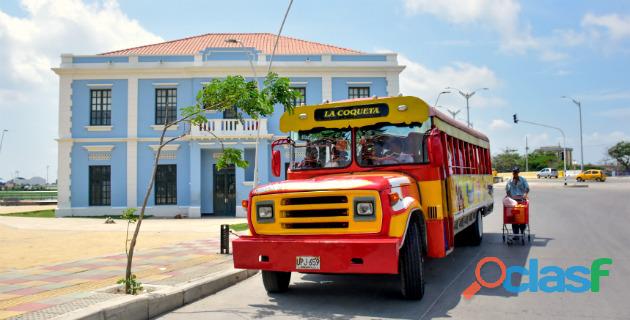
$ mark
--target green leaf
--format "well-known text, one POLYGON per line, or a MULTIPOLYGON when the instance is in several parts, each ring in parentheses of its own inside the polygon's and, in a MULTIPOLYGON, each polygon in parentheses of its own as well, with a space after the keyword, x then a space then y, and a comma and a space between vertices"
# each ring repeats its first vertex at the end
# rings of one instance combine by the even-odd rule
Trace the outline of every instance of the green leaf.
POLYGON ((135 215, 137 208, 128 208, 124 210, 121 216, 121 218, 127 220, 131 223, 135 223, 137 221, 138 217, 139 216, 135 215))
POLYGON ((242 150, 230 148, 225 148, 221 156, 217 160, 216 167, 217 165, 217 170, 221 170, 228 167, 233 165, 237 166, 241 168, 245 168, 249 166, 248 162, 242 158, 243 154, 242 155, 242 150))

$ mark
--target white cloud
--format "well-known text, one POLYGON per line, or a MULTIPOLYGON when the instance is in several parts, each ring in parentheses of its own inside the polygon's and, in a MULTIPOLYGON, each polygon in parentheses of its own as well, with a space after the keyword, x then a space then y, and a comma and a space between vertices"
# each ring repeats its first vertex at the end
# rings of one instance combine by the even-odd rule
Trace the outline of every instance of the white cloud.
POLYGON ((615 40, 619 40, 630 36, 630 16, 621 16, 617 14, 597 15, 589 13, 583 17, 582 22, 582 26, 587 28, 594 27, 603 28, 607 33, 611 39, 615 40))
POLYGON ((419 14, 430 14, 455 24, 471 24, 476 23, 490 27, 497 31, 501 37, 501 48, 507 51, 512 52, 523 53, 529 49, 538 48, 539 44, 538 40, 531 35, 531 28, 521 23, 519 18, 521 7, 517 0, 469 0, 465 1, 449 0, 436 1, 434 0, 405 0, 405 5, 410 13, 419 14))
POLYGON ((503 131, 511 128, 511 125, 504 120, 502 119, 493 119, 490 124, 489 126, 490 130, 497 131, 503 131))
MULTIPOLYGON (((438 94, 447 87, 455 87, 465 90, 473 90, 483 87, 495 88, 500 86, 500 81, 492 70, 486 66, 478 66, 462 62, 455 62, 450 65, 436 69, 432 69, 419 63, 412 61, 403 55, 399 55, 399 62, 406 67, 400 76, 400 91, 406 95, 414 95, 422 98, 432 105, 433 105, 438 94)), ((483 93, 479 93, 470 101, 476 106, 482 107, 491 106, 501 106, 505 104, 503 100, 490 94, 483 93)), ((455 92, 449 95, 442 95, 438 104, 446 106, 456 105, 462 105, 463 98, 455 92)))
POLYGON ((53 140, 57 134, 58 81, 56 75, 49 69, 58 65, 61 53, 92 54, 161 41, 161 38, 144 29, 137 21, 130 18, 121 10, 116 0, 96 0, 87 4, 79 0, 22 0, 20 4, 24 12, 18 16, 12 16, 0 10, 0 69, 2 73, 0 80, 0 127, 9 129, 10 134, 4 142, 2 158, 3 165, 0 169, 0 176, 9 177, 12 171, 20 169, 23 176, 41 175, 47 164, 54 168, 56 160, 56 144, 53 140), (30 148, 21 148, 26 144, 30 148), (20 141, 13 140, 20 136, 20 141), (31 168, 39 168, 40 172, 31 168), (33 172, 26 171, 29 167, 33 172))

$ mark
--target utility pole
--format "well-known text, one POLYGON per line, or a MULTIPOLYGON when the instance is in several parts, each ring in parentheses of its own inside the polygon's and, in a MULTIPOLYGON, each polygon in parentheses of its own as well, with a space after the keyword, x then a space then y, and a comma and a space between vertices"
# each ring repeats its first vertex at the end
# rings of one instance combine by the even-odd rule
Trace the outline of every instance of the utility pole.
POLYGON ((566 141, 566 136, 563 130, 560 128, 544 124, 518 119, 517 114, 513 114, 514 123, 516 123, 521 122, 544 127, 553 129, 557 130, 562 134, 563 140, 563 155, 564 177, 564 184, 566 187, 567 183, 567 168, 566 164, 567 162, 566 141))
POLYGON ((49 183, 49 165, 47 165, 46 168, 46 185, 50 184, 49 183))
POLYGON ((528 172, 528 149, 529 151, 528 144, 528 138, 526 134, 525 139, 525 162, 526 170, 524 171, 528 172))
POLYGON ((582 122, 581 102, 575 99, 568 96, 562 96, 562 98, 570 99, 578 108, 579 114, 579 120, 580 140, 580 146, 581 162, 580 167, 581 171, 584 171, 584 166, 583 147, 583 143, 582 122))

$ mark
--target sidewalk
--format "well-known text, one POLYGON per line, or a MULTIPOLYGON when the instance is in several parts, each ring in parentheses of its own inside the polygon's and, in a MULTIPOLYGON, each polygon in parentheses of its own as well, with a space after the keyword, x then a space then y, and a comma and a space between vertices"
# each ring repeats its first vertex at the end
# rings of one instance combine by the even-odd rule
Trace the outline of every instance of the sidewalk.
MULTIPOLYGON (((126 261, 124 253, 53 265, 46 265, 20 270, 13 270, 0 273, 0 319, 49 319, 102 302, 121 297, 120 294, 107 293, 99 290, 113 285, 124 276, 126 261)), ((134 259, 134 272, 144 285, 170 286, 187 282, 205 276, 232 268, 232 255, 218 255, 220 247, 218 237, 214 239, 190 241, 163 247, 136 251, 134 259)))

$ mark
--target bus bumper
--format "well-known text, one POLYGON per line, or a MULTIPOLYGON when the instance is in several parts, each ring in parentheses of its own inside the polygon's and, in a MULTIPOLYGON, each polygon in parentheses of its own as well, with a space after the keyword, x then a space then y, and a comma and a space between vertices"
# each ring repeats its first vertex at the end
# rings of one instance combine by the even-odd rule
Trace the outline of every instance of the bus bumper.
POLYGON ((235 268, 277 271, 284 271, 312 273, 338 273, 361 274, 398 274, 398 250, 400 238, 379 238, 359 239, 355 238, 323 239, 319 238, 303 239, 288 239, 284 237, 267 237, 243 236, 233 241, 233 259, 235 268), (320 269, 314 270, 296 269, 296 260, 297 256, 312 256, 320 258, 320 269))

